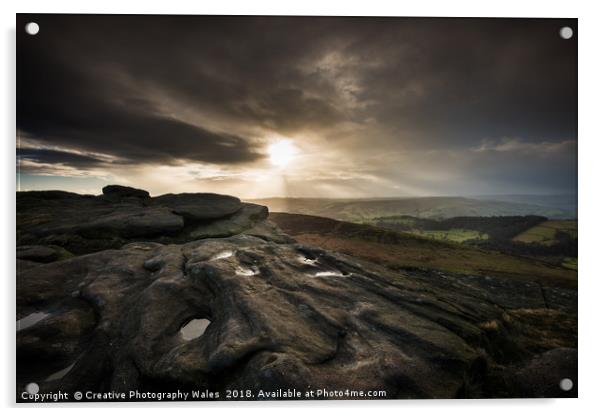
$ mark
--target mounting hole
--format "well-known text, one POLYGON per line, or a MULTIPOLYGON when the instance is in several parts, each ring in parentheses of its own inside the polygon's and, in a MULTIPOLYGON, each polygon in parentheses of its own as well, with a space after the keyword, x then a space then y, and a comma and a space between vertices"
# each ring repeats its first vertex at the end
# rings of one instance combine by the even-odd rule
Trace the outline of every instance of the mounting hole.
POLYGON ((34 22, 30 22, 25 25, 25 30, 27 34, 31 35, 35 35, 39 32, 40 28, 38 24, 34 22))
POLYGON ((562 38, 566 40, 570 39, 573 35, 573 31, 571 27, 565 26, 566 27, 562 27, 559 32, 561 37, 562 38))
POLYGON ((33 382, 26 385, 26 392, 29 394, 34 395, 38 393, 39 391, 39 386, 37 383, 33 383, 33 382))
POLYGON ((562 379, 559 384, 560 388, 564 391, 570 391, 573 387, 573 381, 569 378, 564 378, 566 379, 562 379))

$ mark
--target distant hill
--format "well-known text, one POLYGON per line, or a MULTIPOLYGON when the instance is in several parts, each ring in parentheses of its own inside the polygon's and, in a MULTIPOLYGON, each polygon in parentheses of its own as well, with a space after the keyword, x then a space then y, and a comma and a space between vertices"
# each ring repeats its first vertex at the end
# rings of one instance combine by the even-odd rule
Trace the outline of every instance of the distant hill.
POLYGON ((431 218, 438 219, 467 216, 513 216, 536 215, 554 219, 560 219, 575 218, 575 214, 568 210, 552 206, 547 206, 514 202, 476 199, 460 197, 420 197, 418 198, 363 199, 288 198, 271 198, 251 200, 250 202, 268 206, 271 212, 285 212, 318 216, 353 222, 365 222, 375 218, 402 215, 408 215, 420 218, 431 218))
POLYGON ((577 287, 577 275, 575 271, 532 258, 510 255, 451 242, 446 242, 362 224, 351 223, 320 217, 296 214, 278 213, 270 213, 269 219, 285 232, 304 244, 317 246, 328 250, 332 250, 381 264, 393 269, 409 269, 435 270, 473 275, 517 278, 527 280, 535 280, 541 283, 570 287, 577 287))
POLYGON ((482 200, 491 200, 541 206, 544 207, 561 209, 571 214, 571 218, 577 218, 577 195, 575 194, 538 195, 528 195, 511 194, 509 195, 489 195, 475 196, 470 198, 482 200))

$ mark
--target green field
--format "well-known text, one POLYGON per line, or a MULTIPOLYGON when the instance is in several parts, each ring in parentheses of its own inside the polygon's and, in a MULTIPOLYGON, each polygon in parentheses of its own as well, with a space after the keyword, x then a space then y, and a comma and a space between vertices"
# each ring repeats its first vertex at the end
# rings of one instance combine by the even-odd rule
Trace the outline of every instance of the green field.
POLYGON ((488 235, 474 230, 462 229, 450 229, 452 230, 436 231, 413 230, 409 233, 426 237, 444 241, 463 242, 469 240, 484 240, 488 239, 488 235))
POLYGON ((418 228, 418 224, 420 219, 415 217, 404 215, 398 215, 400 216, 383 217, 379 217, 361 221, 361 223, 372 225, 376 226, 377 224, 386 228, 389 226, 401 226, 405 228, 411 229, 418 228))
POLYGON ((534 243, 549 246, 558 243, 558 233, 560 232, 568 234, 573 239, 577 239, 577 220, 548 220, 521 233, 512 239, 515 241, 526 243, 534 243))
POLYGON ((577 258, 567 257, 563 259, 562 266, 568 269, 577 271, 578 269, 578 260, 577 258))

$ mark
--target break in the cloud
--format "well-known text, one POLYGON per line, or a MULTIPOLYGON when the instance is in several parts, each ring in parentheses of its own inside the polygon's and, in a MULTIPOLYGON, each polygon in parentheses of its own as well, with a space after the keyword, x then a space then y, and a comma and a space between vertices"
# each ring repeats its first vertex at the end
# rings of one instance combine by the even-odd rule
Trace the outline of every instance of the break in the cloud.
POLYGON ((111 181, 148 188, 152 193, 207 190, 249 197, 280 195, 345 197, 448 194, 545 193, 576 191, 576 39, 562 40, 557 30, 567 24, 577 30, 575 19, 474 19, 178 16, 19 15, 17 21, 17 116, 19 169, 22 189, 57 187, 73 190, 96 189, 111 181), (268 144, 281 139, 291 140, 300 152, 284 172, 269 164, 268 144), (41 30, 38 36, 28 36, 20 30, 27 21, 39 22, 41 30))
POLYGON ((490 151, 497 152, 513 152, 526 153, 534 156, 538 155, 544 157, 551 154, 574 154, 577 142, 574 140, 567 140, 555 142, 546 141, 538 142, 527 142, 517 138, 504 138, 499 140, 484 139, 480 145, 474 149, 477 152, 486 152, 490 151))

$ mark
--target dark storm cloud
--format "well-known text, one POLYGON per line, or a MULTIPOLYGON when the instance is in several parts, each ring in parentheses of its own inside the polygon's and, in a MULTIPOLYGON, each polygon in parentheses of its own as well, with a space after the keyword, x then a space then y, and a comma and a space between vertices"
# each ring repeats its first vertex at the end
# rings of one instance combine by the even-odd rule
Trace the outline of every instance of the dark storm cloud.
POLYGON ((99 167, 106 163, 106 162, 101 159, 86 155, 70 152, 50 149, 36 148, 17 148, 17 156, 18 160, 25 160, 43 164, 62 164, 85 169, 99 167))
POLYGON ((363 84, 370 86, 361 93, 360 99, 373 102, 369 112, 383 124, 402 131, 410 131, 420 138, 443 142, 447 145, 470 143, 486 137, 517 136, 533 140, 574 138, 576 131, 576 42, 568 42, 558 37, 558 29, 563 25, 576 23, 556 20, 508 19, 440 19, 428 22, 424 20, 398 25, 392 20, 382 26, 382 30, 351 44, 347 50, 359 52, 363 63, 385 56, 385 64, 361 74, 363 84))
MULTIPOLYGON (((147 99, 138 91, 131 91, 114 77, 120 75, 106 70, 105 65, 117 64, 112 53, 98 53, 92 40, 104 36, 102 31, 80 31, 62 23, 69 22, 69 18, 35 17, 41 23, 46 23, 47 36, 42 42, 35 42, 39 39, 25 35, 19 37, 17 96, 17 128, 37 141, 55 145, 67 146, 88 151, 105 153, 126 161, 143 162, 175 163, 179 160, 185 160, 216 163, 237 163, 253 161, 261 156, 251 143, 243 138, 227 132, 217 132, 179 120, 168 114, 162 114, 153 102, 147 99)), ((119 48, 119 39, 107 35, 107 48, 119 48)), ((127 69, 134 76, 141 68, 132 67, 127 69)))
MULTIPOLYGON (((19 15, 17 28, 34 19, 41 25, 39 36, 18 35, 17 128, 40 142, 111 155, 122 161, 172 164, 181 160, 227 164, 251 162, 263 157, 257 138, 239 132, 256 129, 290 135, 300 131, 335 131, 346 122, 379 127, 379 143, 370 131, 364 139, 367 146, 396 146, 403 140, 408 147, 472 149, 485 139, 517 138, 528 143, 576 140, 576 40, 566 41, 557 36, 560 26, 569 25, 576 29, 576 19, 444 19, 155 16, 105 16, 19 15), (184 117, 183 113, 200 115, 198 119, 184 117)), ((529 166, 520 171, 529 178, 529 166)))

